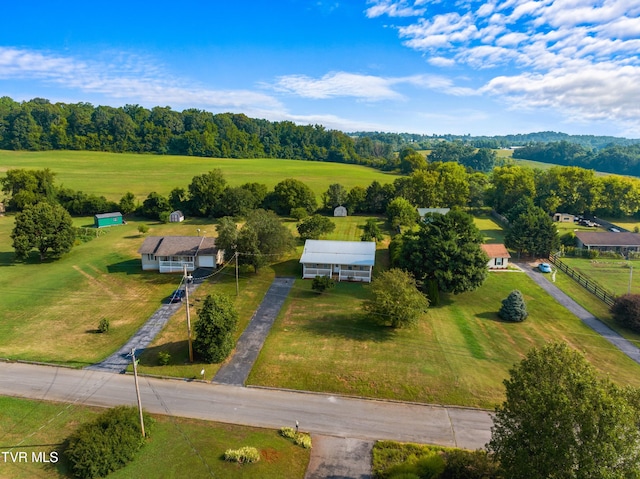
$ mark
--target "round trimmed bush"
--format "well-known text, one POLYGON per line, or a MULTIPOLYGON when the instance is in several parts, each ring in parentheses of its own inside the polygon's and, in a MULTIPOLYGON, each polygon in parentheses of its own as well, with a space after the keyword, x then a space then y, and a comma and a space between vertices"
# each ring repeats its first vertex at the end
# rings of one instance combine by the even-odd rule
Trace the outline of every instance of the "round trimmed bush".
POLYGON ((497 314, 501 317, 500 318, 506 321, 517 322, 522 322, 527 318, 528 314, 525 302, 522 293, 518 290, 513 290, 506 299, 502 300, 502 306, 497 314))

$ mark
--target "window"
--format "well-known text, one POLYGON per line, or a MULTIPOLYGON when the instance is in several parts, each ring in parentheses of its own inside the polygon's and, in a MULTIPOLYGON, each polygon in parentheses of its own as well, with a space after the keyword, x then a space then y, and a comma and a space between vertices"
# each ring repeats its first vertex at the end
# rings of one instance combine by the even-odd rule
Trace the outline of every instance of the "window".
POLYGON ((498 266, 502 266, 503 264, 503 258, 495 258, 495 265, 498 266))

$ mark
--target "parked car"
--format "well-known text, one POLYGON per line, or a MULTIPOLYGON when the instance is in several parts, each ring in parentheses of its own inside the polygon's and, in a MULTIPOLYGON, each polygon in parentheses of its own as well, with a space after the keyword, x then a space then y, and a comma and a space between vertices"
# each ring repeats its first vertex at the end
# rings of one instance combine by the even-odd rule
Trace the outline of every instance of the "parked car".
POLYGON ((551 273, 552 271, 551 265, 548 263, 540 263, 538 266, 539 271, 543 273, 551 273))
POLYGON ((180 289, 176 290, 170 295, 169 300, 170 303, 174 303, 181 302, 185 295, 185 291, 183 289, 180 289))

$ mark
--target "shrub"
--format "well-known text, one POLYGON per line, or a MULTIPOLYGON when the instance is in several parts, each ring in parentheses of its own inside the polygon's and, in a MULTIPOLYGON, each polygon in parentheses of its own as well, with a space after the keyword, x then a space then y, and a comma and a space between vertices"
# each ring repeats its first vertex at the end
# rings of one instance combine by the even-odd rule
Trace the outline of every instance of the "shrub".
POLYGON ((319 292, 317 293, 322 293, 330 289, 334 288, 335 282, 331 277, 325 276, 315 276, 312 283, 312 290, 319 292))
POLYGON ((502 300, 502 306, 497 314, 505 321, 518 322, 524 321, 528 315, 525 302, 521 292, 518 290, 513 290, 506 299, 502 300))
POLYGON ((255 447, 245 446, 237 450, 231 449, 225 450, 224 458, 226 461, 235 462, 242 464, 246 464, 258 462, 260 459, 260 453, 255 447))
POLYGON ((286 438, 291 439, 295 438, 296 433, 294 429, 290 427, 281 427, 279 431, 280 435, 281 435, 286 438))
POLYGON ((137 229, 140 234, 145 234, 149 231, 149 227, 146 225, 143 224, 139 225, 137 229))
POLYGON ((110 327, 110 323, 108 319, 104 318, 100 320, 98 327, 98 331, 101 333, 105 333, 109 331, 110 327))
POLYGON ((309 434, 301 433, 296 433, 294 439, 294 444, 298 445, 306 449, 310 449, 312 448, 312 444, 311 437, 309 434))
POLYGON ((291 217, 299 221, 309 216, 309 214, 306 208, 300 207, 296 207, 298 208, 292 208, 290 213, 291 217))
POLYGON ((498 479, 501 477, 498 472, 498 464, 484 451, 468 451, 457 449, 445 453, 445 464, 444 469, 439 477, 441 479, 498 479))
MULTIPOLYGON (((121 406, 109 410, 97 417, 94 421, 81 425, 67 440, 64 454, 69 461, 74 476, 82 479, 86 478, 103 477, 123 467, 134 458, 135 454, 145 443, 141 433, 137 408, 121 406)), ((147 431, 151 424, 151 419, 145 415, 145 424, 147 431)))
POLYGON ((280 435, 288 439, 292 439, 295 444, 301 446, 306 449, 312 449, 312 443, 310 435, 308 434, 298 432, 290 427, 282 427, 279 431, 280 435))
POLYGON ((636 294, 627 294, 617 298, 611 308, 611 312, 615 321, 622 326, 637 332, 640 332, 640 295, 636 294))
POLYGON ((171 354, 165 351, 159 351, 158 354, 158 364, 162 366, 164 366, 168 365, 171 359, 171 354))

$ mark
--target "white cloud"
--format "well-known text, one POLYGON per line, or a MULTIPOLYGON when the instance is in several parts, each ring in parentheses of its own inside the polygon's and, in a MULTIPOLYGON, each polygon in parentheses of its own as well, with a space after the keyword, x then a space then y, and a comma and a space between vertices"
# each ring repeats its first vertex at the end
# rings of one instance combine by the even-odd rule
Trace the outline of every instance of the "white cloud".
MULTIPOLYGON (((498 72, 476 91, 504 98, 515 106, 530 108, 552 108, 571 118, 603 119, 640 126, 640 104, 634 100, 640 97, 640 4, 637 0, 491 0, 487 2, 465 1, 439 3, 438 13, 397 26, 399 37, 405 46, 424 53, 429 64, 439 67, 458 66, 484 71, 483 78, 494 69, 498 72), (504 75, 511 68, 512 75, 504 75)), ((446 87, 448 92, 455 91, 454 81, 446 87)), ((461 94, 469 94, 474 91, 464 87, 461 94)))
POLYGON ((114 99, 129 99, 136 103, 187 105, 199 105, 218 109, 257 107, 277 108, 281 105, 276 99, 263 93, 246 90, 212 90, 194 84, 185 86, 184 80, 177 80, 163 73, 153 62, 137 56, 120 53, 107 55, 109 59, 103 62, 97 61, 87 61, 75 58, 14 48, 0 47, 0 80, 30 78, 40 80, 67 88, 75 88, 87 93, 99 93, 114 99))
POLYGON ((450 67, 455 65, 456 61, 453 59, 440 56, 435 56, 437 57, 429 57, 427 61, 431 64, 435 66, 442 67, 450 67))
POLYGON ((424 14, 426 10, 425 8, 415 8, 425 2, 417 1, 412 5, 411 5, 405 0, 369 0, 368 3, 373 5, 364 11, 368 18, 373 18, 385 15, 392 17, 406 17, 419 16, 424 14))
POLYGON ((278 91, 312 99, 326 99, 344 97, 352 97, 366 101, 399 100, 406 100, 405 96, 396 90, 397 86, 408 85, 420 88, 438 91, 454 95, 466 95, 475 94, 474 90, 457 86, 447 77, 435 75, 415 75, 400 77, 382 77, 341 72, 334 72, 317 79, 312 78, 305 75, 293 75, 280 77, 272 88, 278 91))
POLYGON ((324 75, 321 79, 315 79, 305 75, 292 75, 279 77, 274 88, 279 91, 294 94, 305 98, 322 99, 337 97, 354 97, 371 101, 398 99, 403 97, 391 88, 392 83, 387 79, 370 75, 363 75, 344 72, 335 72, 324 75))

